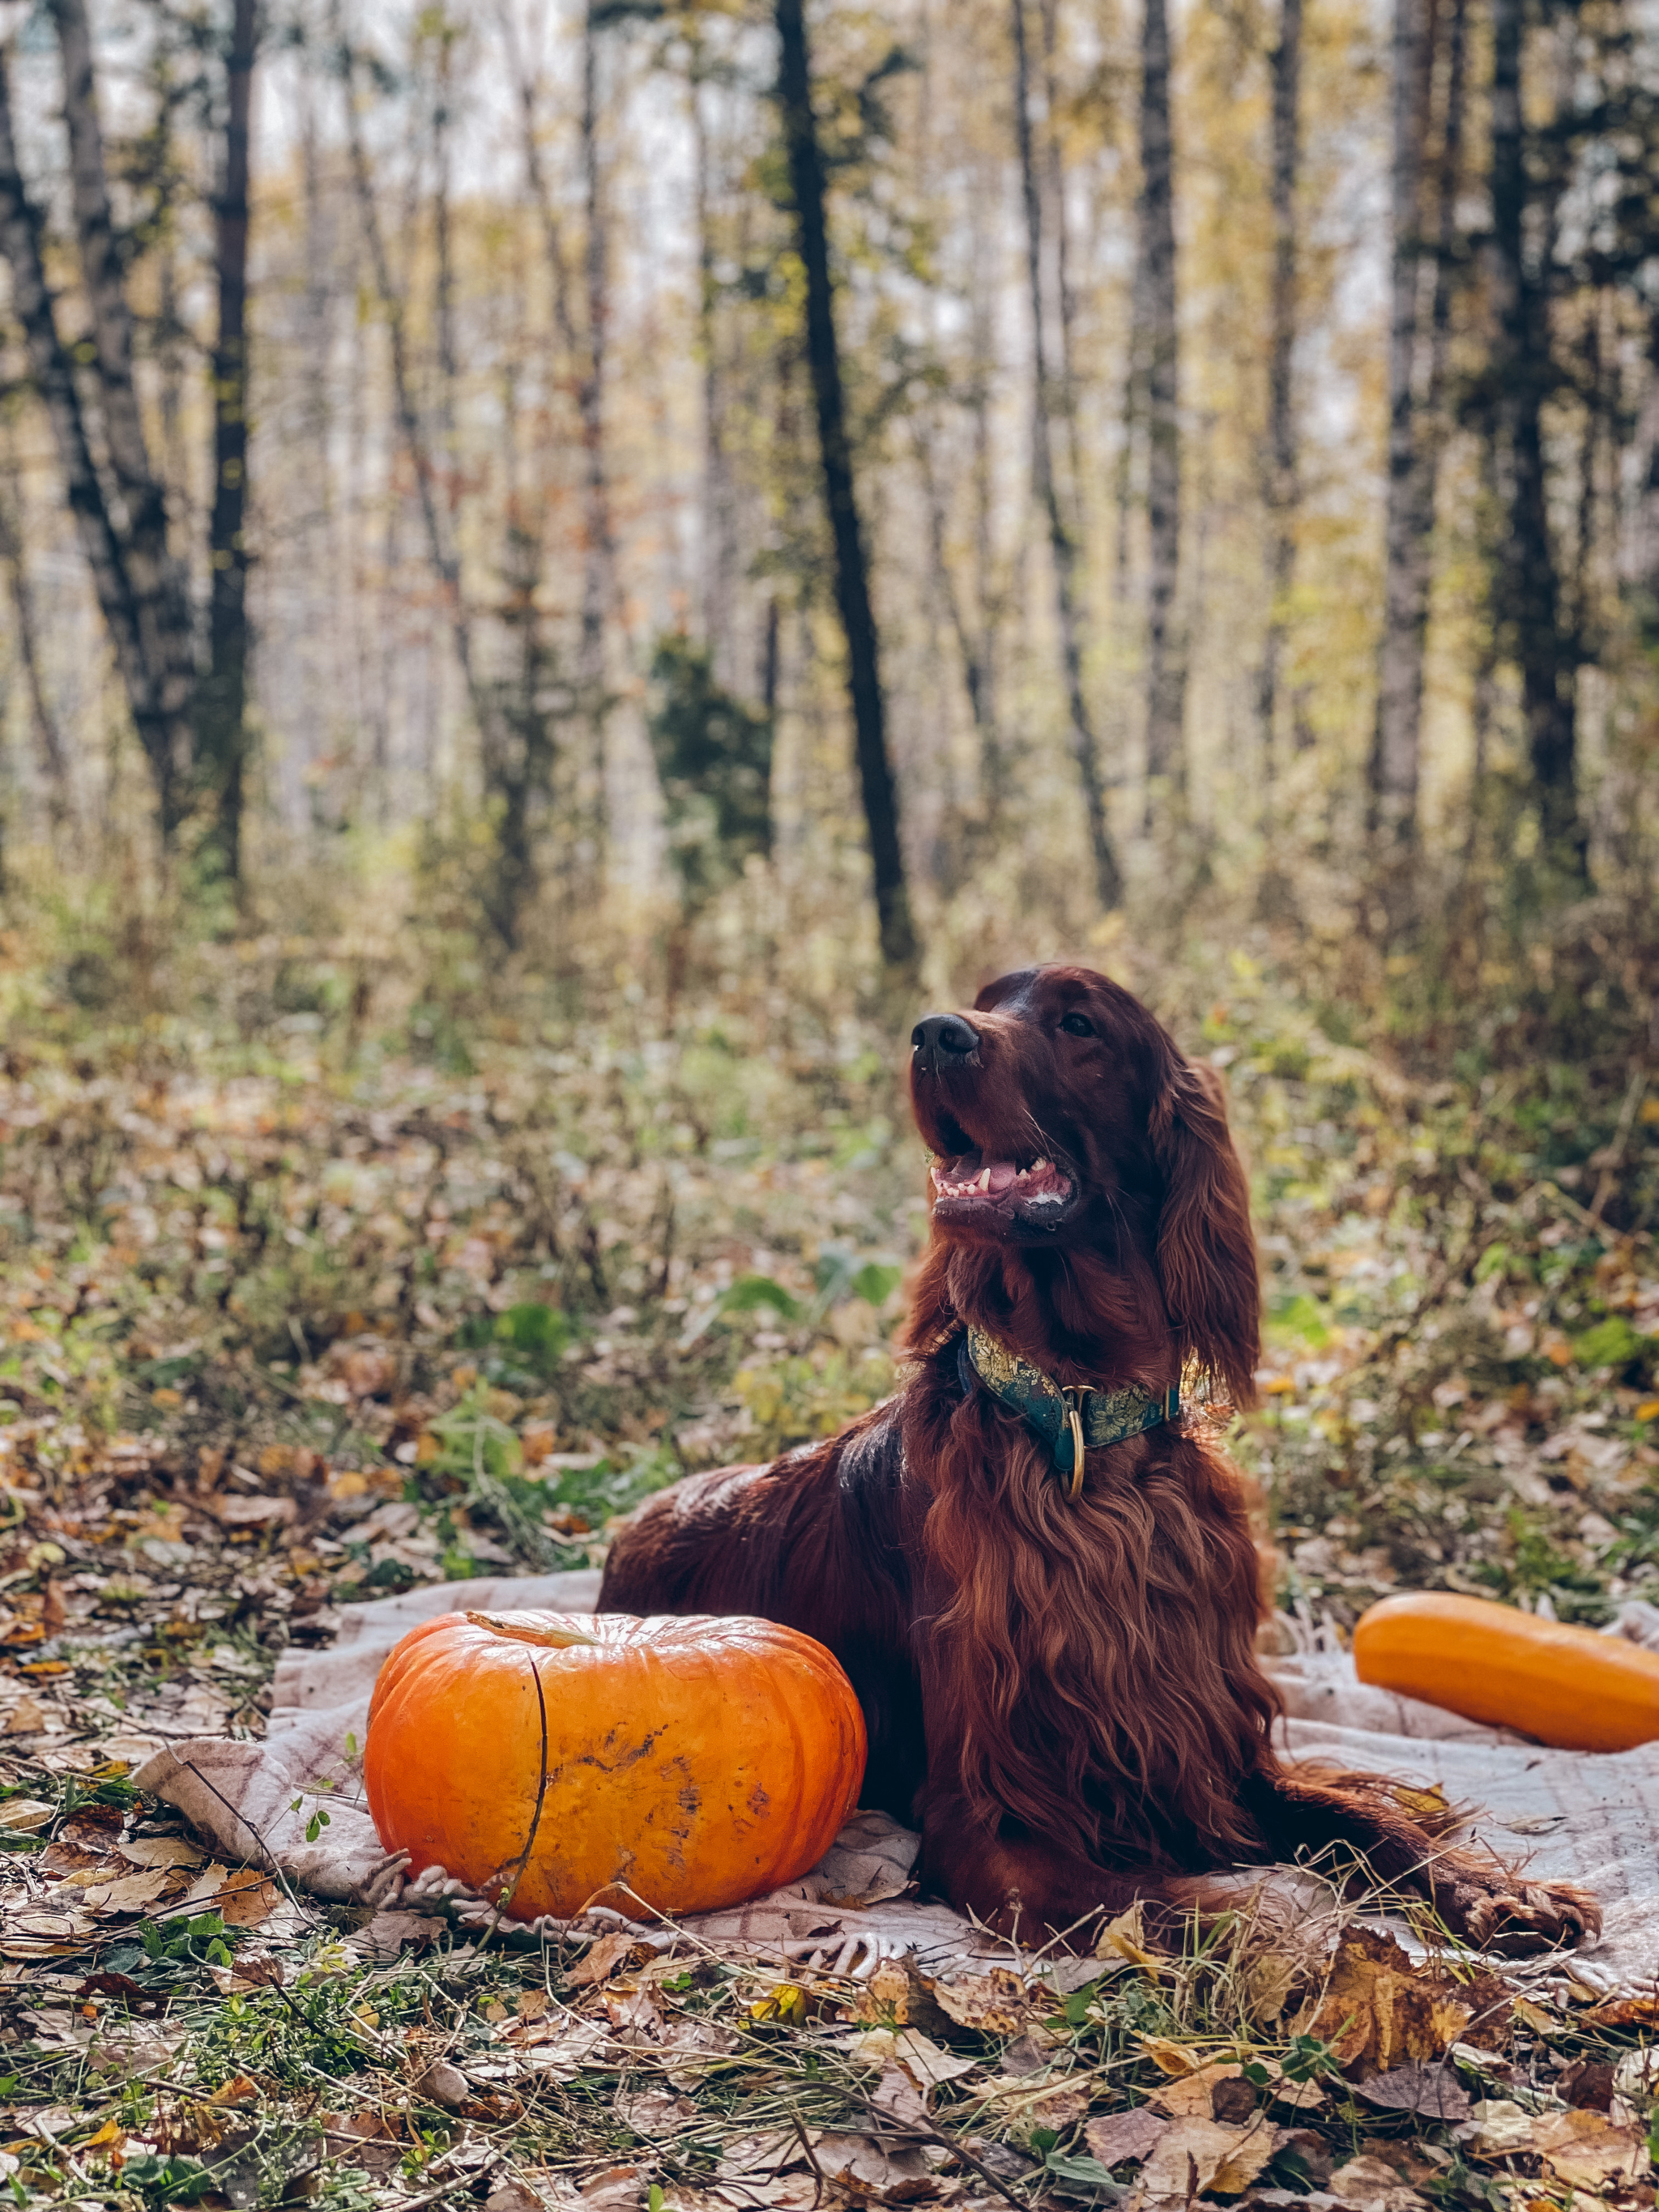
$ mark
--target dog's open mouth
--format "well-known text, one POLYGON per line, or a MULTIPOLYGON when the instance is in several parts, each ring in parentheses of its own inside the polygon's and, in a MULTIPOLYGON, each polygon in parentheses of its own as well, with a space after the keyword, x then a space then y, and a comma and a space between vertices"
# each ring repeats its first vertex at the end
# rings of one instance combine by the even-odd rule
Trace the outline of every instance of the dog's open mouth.
POLYGON ((931 1168, 935 1215, 958 1219, 990 1216, 1052 1225, 1070 1212, 1075 1188, 1073 1179, 1050 1158, 1040 1156, 1024 1164, 1012 1158, 988 1159, 977 1150, 949 1158, 935 1158, 931 1168))

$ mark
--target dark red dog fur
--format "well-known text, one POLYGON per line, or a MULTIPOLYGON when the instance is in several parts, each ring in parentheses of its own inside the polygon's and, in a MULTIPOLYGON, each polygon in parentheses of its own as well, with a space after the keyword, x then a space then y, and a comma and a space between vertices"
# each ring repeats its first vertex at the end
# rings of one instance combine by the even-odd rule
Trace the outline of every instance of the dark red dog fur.
POLYGON ((975 1323, 1066 1385, 1212 1380, 1237 1404, 1250 1403, 1258 1356, 1259 1282, 1245 1182, 1215 1075, 1190 1063, 1135 998, 1092 970, 1051 966, 1004 976, 951 1023, 920 1025, 910 1081, 915 1121, 935 1155, 1058 1164, 1072 1187, 1063 1204, 1040 1208, 940 1198, 912 1305, 908 1375, 898 1396, 836 1437, 771 1464, 695 1475, 647 1502, 612 1546, 599 1604, 603 1611, 755 1613, 796 1626, 828 1645, 848 1672, 866 1713, 872 1750, 864 1800, 921 1829, 924 1883, 997 1929, 1043 1940, 1144 1899, 1152 1926, 1167 1929, 1212 1895, 1203 1876, 1232 1866, 1330 1855, 1427 1899, 1454 1933, 1510 1950, 1577 1940, 1600 1926, 1595 1901, 1569 1887, 1532 1883, 1484 1855, 1448 1847, 1409 1818, 1381 1781, 1287 1766, 1269 1741, 1276 1698, 1255 1656, 1261 1580, 1243 1476, 1194 1422, 1167 1425, 1087 1455, 1085 1488, 1075 1504, 1029 1426, 979 1382, 960 1354, 964 1326, 975 1323))

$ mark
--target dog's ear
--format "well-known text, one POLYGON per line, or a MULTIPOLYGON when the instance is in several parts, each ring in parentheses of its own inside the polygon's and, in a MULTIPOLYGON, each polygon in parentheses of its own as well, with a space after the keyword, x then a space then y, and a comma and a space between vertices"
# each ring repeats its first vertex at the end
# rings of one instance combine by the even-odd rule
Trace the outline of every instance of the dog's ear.
POLYGON ((1228 1128, 1224 1086, 1217 1071, 1190 1062, 1170 1050, 1149 1122, 1154 1152, 1164 1176, 1165 1194, 1159 1229, 1157 1264, 1182 1359, 1193 1358, 1223 1383, 1233 1403, 1244 1407, 1255 1402, 1255 1372, 1260 1358, 1260 1283, 1245 1172, 1228 1128))

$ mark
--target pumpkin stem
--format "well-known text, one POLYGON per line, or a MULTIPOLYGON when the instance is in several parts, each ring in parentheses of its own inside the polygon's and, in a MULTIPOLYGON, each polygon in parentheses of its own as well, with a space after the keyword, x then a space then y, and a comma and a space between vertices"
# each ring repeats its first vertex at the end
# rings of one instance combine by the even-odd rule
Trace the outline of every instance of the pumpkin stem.
POLYGON ((564 1648, 578 1646, 597 1647, 600 1639, 568 1628, 526 1625, 524 1621, 484 1612, 468 1610, 465 1615, 469 1622, 511 1640, 550 1648, 564 1648))

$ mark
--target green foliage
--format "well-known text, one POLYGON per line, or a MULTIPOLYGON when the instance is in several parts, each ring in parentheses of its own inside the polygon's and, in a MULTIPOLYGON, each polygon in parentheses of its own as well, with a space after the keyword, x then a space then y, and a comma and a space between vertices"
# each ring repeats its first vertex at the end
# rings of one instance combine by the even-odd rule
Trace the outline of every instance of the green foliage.
POLYGON ((659 697, 647 723, 664 794, 669 855, 688 911, 697 911, 723 886, 740 874, 746 859, 766 856, 771 849, 770 784, 773 733, 771 720, 747 707, 714 681, 711 653, 680 631, 665 635, 657 645, 652 672, 659 697))

